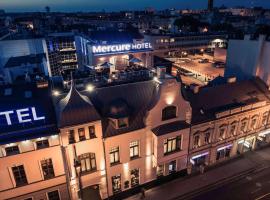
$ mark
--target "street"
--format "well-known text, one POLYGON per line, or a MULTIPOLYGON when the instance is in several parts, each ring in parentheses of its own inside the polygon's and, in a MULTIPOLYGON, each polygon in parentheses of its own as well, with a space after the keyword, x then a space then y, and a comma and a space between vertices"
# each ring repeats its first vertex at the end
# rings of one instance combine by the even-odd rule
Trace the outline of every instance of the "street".
POLYGON ((192 199, 194 200, 216 200, 217 198, 220 200, 269 200, 270 198, 270 169, 267 169, 259 173, 248 176, 237 181, 232 183, 227 184, 211 191, 204 193, 192 199))

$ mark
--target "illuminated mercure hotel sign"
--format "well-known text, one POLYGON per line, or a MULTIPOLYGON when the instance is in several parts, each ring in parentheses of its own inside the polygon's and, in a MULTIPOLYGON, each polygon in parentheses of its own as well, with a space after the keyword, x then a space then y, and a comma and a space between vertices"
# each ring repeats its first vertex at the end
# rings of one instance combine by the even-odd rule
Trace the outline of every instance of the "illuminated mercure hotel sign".
POLYGON ((45 120, 45 116, 39 115, 38 116, 37 111, 35 107, 30 107, 28 108, 24 108, 13 110, 0 111, 0 126, 10 126, 20 123, 18 124, 29 123, 33 123, 36 121, 45 120))
POLYGON ((152 50, 152 46, 151 43, 135 43, 137 44, 131 43, 127 43, 129 44, 125 44, 107 45, 96 45, 92 46, 92 50, 93 54, 108 54, 123 53, 140 51, 147 50, 152 50))

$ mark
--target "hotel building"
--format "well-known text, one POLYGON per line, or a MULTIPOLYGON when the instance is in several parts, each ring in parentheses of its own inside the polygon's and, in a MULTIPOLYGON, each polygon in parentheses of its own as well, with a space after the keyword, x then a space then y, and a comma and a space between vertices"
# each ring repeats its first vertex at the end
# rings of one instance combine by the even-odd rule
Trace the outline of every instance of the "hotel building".
POLYGON ((124 69, 129 66, 135 64, 146 67, 153 67, 152 54, 152 46, 141 34, 134 32, 128 32, 106 31, 96 31, 86 36, 76 36, 76 46, 79 59, 80 66, 85 66, 96 69, 97 68, 102 67, 105 62, 110 64, 111 71, 124 69))
POLYGON ((69 199, 69 194, 66 176, 65 161, 63 158, 63 148, 60 144, 60 140, 52 101, 50 97, 48 88, 39 88, 35 85, 31 84, 24 85, 4 86, 0 90, 0 124, 1 128, 0 139, 0 199, 25 199, 29 200, 38 199, 69 199))

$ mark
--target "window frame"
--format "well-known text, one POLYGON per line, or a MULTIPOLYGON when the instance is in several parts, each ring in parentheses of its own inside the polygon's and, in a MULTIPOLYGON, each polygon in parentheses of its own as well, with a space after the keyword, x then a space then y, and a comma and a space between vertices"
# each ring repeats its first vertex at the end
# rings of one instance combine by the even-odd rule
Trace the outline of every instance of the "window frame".
POLYGON ((55 177, 55 175, 52 159, 50 158, 42 160, 41 159, 40 163, 42 171, 42 173, 44 180, 46 180, 51 179, 55 177), (45 175, 44 172, 46 171, 44 171, 44 167, 46 167, 45 170, 47 170, 47 172, 51 172, 47 174, 49 175, 45 175), (47 164, 51 164, 51 166, 49 165, 47 164), (46 163, 41 163, 44 162, 46 163), (45 164, 47 165, 42 165, 45 164), (52 171, 52 175, 51 173, 52 171))
POLYGON ((136 141, 133 141, 129 143, 130 154, 130 158, 131 160, 134 159, 138 158, 140 155, 140 143, 137 139, 136 141), (137 153, 135 156, 135 154, 137 148, 137 153), (132 157, 131 155, 131 151, 133 155, 132 157), (136 143, 137 144, 132 144, 132 143, 136 143))
POLYGON ((23 164, 19 165, 18 165, 11 167, 12 174, 15 182, 17 188, 18 187, 28 185, 28 181, 25 169, 23 164), (18 181, 18 179, 16 179, 16 177, 14 173, 15 173, 14 170, 15 168, 19 169, 21 166, 23 170, 23 173, 19 171, 18 172, 20 176, 18 177, 22 180, 19 181, 23 180, 21 183, 16 181, 18 181), (21 177, 24 176, 23 178, 21 177))
POLYGON ((182 135, 177 135, 179 136, 171 137, 164 139, 163 144, 163 154, 166 155, 177 152, 181 150, 182 142, 182 135))
POLYGON ((162 117, 162 121, 166 121, 171 119, 175 119, 177 116, 177 106, 171 105, 170 106, 166 106, 166 107, 162 109, 162 114, 161 112, 162 117), (171 109, 173 110, 168 110, 171 109))
POLYGON ((96 171, 97 169, 96 157, 95 153, 91 152, 89 153, 85 153, 78 156, 78 158, 81 164, 81 173, 83 174, 96 171), (87 163, 87 159, 88 161, 88 163, 90 167, 88 169, 87 163), (84 165, 84 168, 83 167, 82 165, 84 165), (84 170, 82 169, 86 169, 84 170), (85 162, 82 162, 83 161, 85 162))
POLYGON ((120 163, 120 149, 118 145, 117 147, 113 147, 111 148, 109 153, 110 157, 109 156, 110 161, 110 165, 112 166, 120 163), (114 159, 113 163, 112 161, 111 163, 112 154, 114 159), (116 156, 114 155, 118 154, 117 155, 118 161, 116 158, 115 160, 116 156))

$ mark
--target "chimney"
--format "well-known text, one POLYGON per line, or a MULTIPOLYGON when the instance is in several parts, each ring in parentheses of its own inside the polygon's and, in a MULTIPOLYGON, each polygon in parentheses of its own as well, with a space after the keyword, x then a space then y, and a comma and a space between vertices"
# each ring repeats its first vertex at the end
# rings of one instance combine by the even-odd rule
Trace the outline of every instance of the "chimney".
POLYGON ((158 66, 157 69, 157 78, 162 79, 166 78, 165 77, 166 71, 166 67, 164 66, 158 66))

